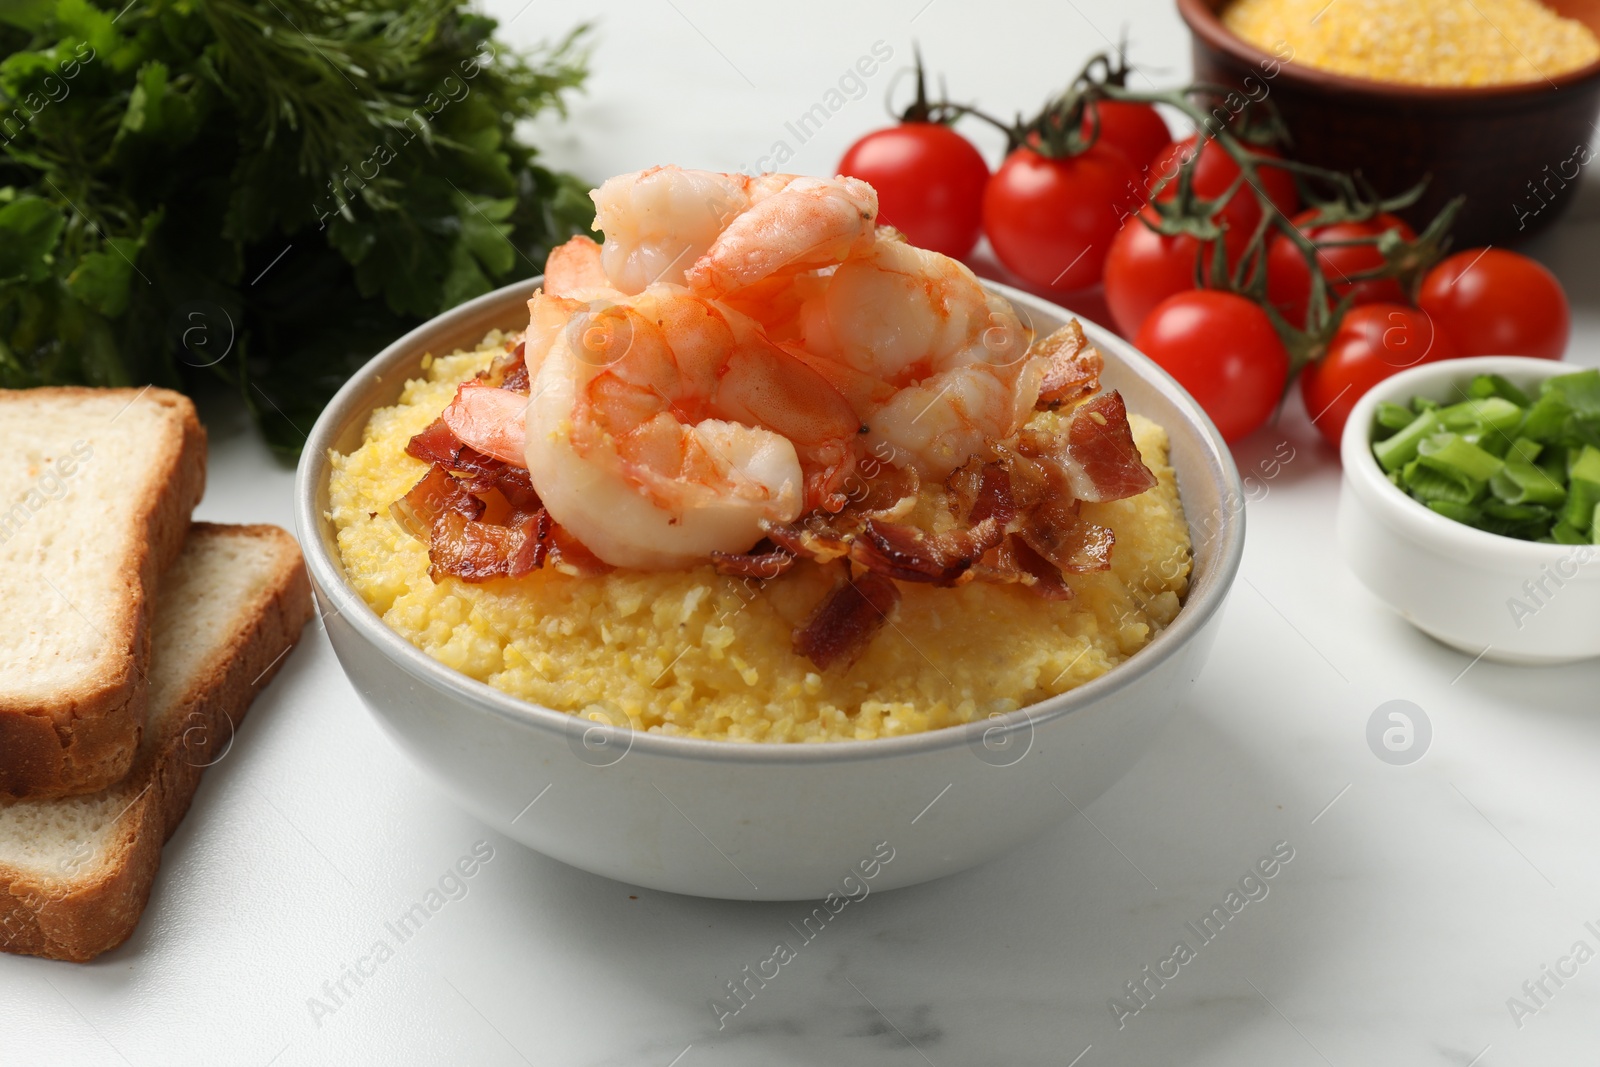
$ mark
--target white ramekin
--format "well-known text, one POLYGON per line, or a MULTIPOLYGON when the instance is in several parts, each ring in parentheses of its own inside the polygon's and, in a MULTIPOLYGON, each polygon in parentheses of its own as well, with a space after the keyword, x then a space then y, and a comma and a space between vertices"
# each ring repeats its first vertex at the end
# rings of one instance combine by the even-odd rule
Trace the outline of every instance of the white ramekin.
POLYGON ((1507 663, 1530 665, 1566 663, 1600 655, 1600 547, 1534 543, 1484 532, 1437 514, 1389 482, 1371 450, 1371 428, 1379 402, 1405 404, 1418 395, 1444 402, 1455 397, 1454 389, 1479 374, 1498 373, 1532 394, 1544 379, 1585 369, 1569 363, 1519 357, 1479 357, 1424 364, 1406 370, 1372 388, 1354 407, 1341 438, 1343 478, 1338 515, 1338 535, 1345 561, 1368 588, 1421 631, 1465 653, 1507 663))

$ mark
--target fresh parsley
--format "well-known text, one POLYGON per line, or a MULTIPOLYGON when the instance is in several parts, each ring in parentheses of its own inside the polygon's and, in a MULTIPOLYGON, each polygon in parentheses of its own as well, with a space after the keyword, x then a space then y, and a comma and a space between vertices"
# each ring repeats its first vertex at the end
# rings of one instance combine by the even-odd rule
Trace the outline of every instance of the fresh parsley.
POLYGON ((292 455, 330 394, 371 354, 413 324, 508 281, 536 273, 549 249, 592 218, 586 183, 540 166, 516 124, 562 102, 586 77, 586 29, 526 53, 495 39, 496 22, 453 0, 137 0, 101 6, 88 0, 18 0, 0 6, 0 300, 0 386, 184 384, 213 373, 238 386, 273 447, 292 455))

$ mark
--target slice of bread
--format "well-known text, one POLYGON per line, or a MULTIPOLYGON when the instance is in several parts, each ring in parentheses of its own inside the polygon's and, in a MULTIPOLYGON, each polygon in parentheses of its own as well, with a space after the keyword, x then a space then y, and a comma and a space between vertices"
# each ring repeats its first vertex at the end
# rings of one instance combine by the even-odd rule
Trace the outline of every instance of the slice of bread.
POLYGON ((133 761, 145 715, 149 637, 149 602, 160 575, 177 556, 204 486, 206 435, 188 398, 164 389, 43 388, 20 391, 0 390, 0 605, 0 782, 0 797, 50 797, 97 791, 124 777, 133 761))
POLYGON ((312 613, 309 585, 297 544, 287 533, 273 526, 226 526, 195 523, 182 554, 163 579, 154 614, 148 722, 130 775, 100 793, 47 800, 17 800, 0 803, 0 950, 83 962, 123 942, 133 930, 148 899, 165 841, 183 820, 204 768, 224 758, 234 741, 234 731, 255 695, 268 683, 312 613))

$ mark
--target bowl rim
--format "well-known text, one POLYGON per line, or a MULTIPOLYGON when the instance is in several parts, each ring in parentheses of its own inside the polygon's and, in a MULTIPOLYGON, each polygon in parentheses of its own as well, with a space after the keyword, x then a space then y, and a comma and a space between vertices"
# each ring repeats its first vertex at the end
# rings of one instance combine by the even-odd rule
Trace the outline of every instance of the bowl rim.
POLYGON ((1482 356, 1435 361, 1408 368, 1372 386, 1357 402, 1347 419, 1340 441, 1340 455, 1346 486, 1381 514, 1389 528, 1427 547, 1443 547, 1457 556, 1498 568, 1514 563, 1519 571, 1569 558, 1580 546, 1531 542, 1483 531, 1438 514, 1390 482, 1371 451, 1371 425, 1378 403, 1425 394, 1445 381, 1465 381, 1478 374, 1498 373, 1513 381, 1536 381, 1591 369, 1565 361, 1513 356, 1482 356))
MULTIPOLYGON (((1236 579, 1243 555, 1245 518, 1241 483, 1232 455, 1210 418, 1170 375, 1111 331, 1050 302, 996 282, 982 280, 983 286, 1030 311, 1077 318, 1095 346, 1158 388, 1198 432, 1207 454, 1205 467, 1220 475, 1218 526, 1206 535, 1216 543, 1214 576, 1189 594, 1176 619, 1127 661, 1075 689, 1013 711, 970 723, 889 738, 788 743, 748 742, 686 737, 611 727, 505 693, 437 661, 387 625, 350 584, 332 546, 331 524, 317 507, 331 470, 329 453, 337 436, 358 417, 364 425, 373 408, 360 409, 371 380, 397 370, 412 371, 429 335, 462 326, 495 310, 502 303, 519 307, 542 281, 542 275, 505 285, 425 322, 384 348, 351 377, 326 406, 307 439, 296 472, 294 519, 309 575, 320 596, 332 606, 325 614, 338 616, 398 668, 435 691, 526 728, 572 737, 598 727, 625 737, 627 748, 669 757, 727 763, 812 764, 907 756, 982 743, 987 736, 1030 733, 1044 723, 1068 716, 1138 681, 1202 633, 1219 611, 1236 579)), ((1192 536, 1196 516, 1186 513, 1192 536)))
POLYGON ((1331 95, 1351 95, 1392 100, 1396 97, 1432 103, 1443 103, 1512 99, 1568 89, 1600 78, 1600 59, 1553 77, 1485 86, 1434 86, 1360 78, 1284 60, 1237 35, 1223 23, 1218 12, 1205 0, 1175 0, 1178 12, 1196 38, 1211 48, 1250 68, 1265 69, 1264 64, 1278 64, 1281 68, 1278 75, 1331 95))

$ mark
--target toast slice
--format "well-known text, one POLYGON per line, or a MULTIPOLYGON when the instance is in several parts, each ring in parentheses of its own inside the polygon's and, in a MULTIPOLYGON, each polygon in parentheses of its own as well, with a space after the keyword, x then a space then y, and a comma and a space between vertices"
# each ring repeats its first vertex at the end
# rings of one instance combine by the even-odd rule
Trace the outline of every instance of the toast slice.
POLYGON ((83 962, 123 942, 134 929, 147 901, 158 868, 162 845, 183 819, 205 767, 225 757, 251 700, 269 681, 312 613, 310 589, 297 544, 287 533, 273 526, 229 526, 195 523, 182 554, 163 579, 154 614, 148 722, 129 776, 98 794, 0 803, 0 950, 83 962))
POLYGON ((0 390, 0 604, 0 787, 0 797, 50 797, 97 791, 123 778, 132 764, 144 719, 149 643, 149 601, 160 575, 178 555, 204 486, 206 437, 188 398, 164 389, 43 388, 20 391, 0 390))

